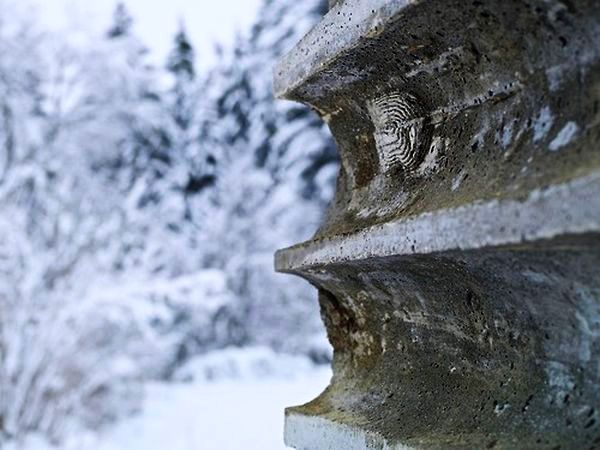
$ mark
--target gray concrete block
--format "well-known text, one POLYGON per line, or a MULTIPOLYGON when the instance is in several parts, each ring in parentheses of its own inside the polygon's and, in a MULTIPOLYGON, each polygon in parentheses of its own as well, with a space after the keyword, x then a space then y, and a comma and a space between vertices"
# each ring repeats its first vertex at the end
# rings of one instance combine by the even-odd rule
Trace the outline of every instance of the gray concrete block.
POLYGON ((591 448, 600 445, 600 4, 592 0, 472 1, 444 0, 345 0, 334 5, 322 22, 297 45, 275 70, 276 95, 311 105, 331 127, 342 158, 337 195, 320 230, 311 241, 277 253, 276 269, 304 277, 319 289, 323 317, 335 350, 334 377, 328 389, 313 402, 287 411, 286 440, 297 449, 504 448, 591 448))

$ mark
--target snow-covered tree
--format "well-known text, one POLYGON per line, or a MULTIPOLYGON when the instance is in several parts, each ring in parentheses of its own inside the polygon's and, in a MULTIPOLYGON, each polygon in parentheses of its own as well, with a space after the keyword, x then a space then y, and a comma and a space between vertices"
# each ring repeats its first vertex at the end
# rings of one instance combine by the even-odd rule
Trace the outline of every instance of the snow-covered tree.
POLYGON ((129 12, 124 3, 120 1, 117 3, 113 13, 113 22, 107 33, 107 36, 114 39, 129 35, 133 24, 133 19, 129 12))
POLYGON ((170 75, 171 85, 165 97, 165 108, 167 109, 168 129, 171 151, 177 159, 182 173, 179 180, 178 189, 182 193, 186 203, 186 213, 185 220, 191 220, 193 208, 203 207, 197 204, 194 197, 214 184, 214 161, 212 155, 204 153, 201 144, 201 133, 204 117, 204 106, 202 100, 202 92, 205 85, 196 78, 195 51, 189 39, 183 22, 181 22, 174 39, 173 46, 168 58, 166 67, 170 75))
POLYGON ((147 96, 151 75, 132 55, 141 60, 141 53, 124 40, 99 43, 84 50, 70 45, 68 39, 39 31, 32 21, 22 19, 18 9, 3 9, 2 16, 10 17, 10 25, 0 26, 0 88, 3 94, 4 169, 0 189, 0 203, 2 207, 0 249, 0 436, 18 438, 29 431, 38 431, 58 440, 71 416, 93 427, 133 409, 139 400, 137 380, 143 369, 135 355, 139 347, 153 348, 139 310, 122 295, 98 295, 120 276, 123 261, 130 261, 136 250, 126 234, 135 228, 135 209, 128 204, 135 186, 148 177, 126 157, 135 153, 148 155, 150 146, 141 147, 139 135, 148 140, 160 110, 147 96))
POLYGON ((189 82, 195 78, 195 52, 187 34, 184 23, 180 22, 179 27, 174 40, 174 46, 168 58, 167 68, 175 77, 177 82, 189 82))
POLYGON ((272 255, 276 248, 307 238, 315 230, 332 192, 333 179, 337 170, 335 153, 329 135, 314 113, 291 103, 275 102, 272 96, 271 70, 278 58, 295 44, 323 12, 326 2, 312 0, 303 2, 267 1, 259 13, 258 20, 248 39, 240 39, 211 76, 206 91, 212 116, 207 117, 207 133, 202 143, 216 158, 216 184, 211 203, 196 215, 207 264, 225 270, 232 290, 240 300, 243 331, 247 341, 264 343, 281 348, 307 348, 308 339, 286 340, 281 338, 292 329, 303 337, 320 328, 314 293, 301 282, 296 282, 272 272, 272 255))
POLYGON ((70 413, 93 425, 123 409, 111 410, 112 399, 128 397, 117 391, 131 373, 123 378, 115 372, 115 366, 102 364, 108 357, 116 363, 125 337, 130 331, 124 328, 107 338, 104 318, 110 315, 113 304, 101 309, 86 298, 86 279, 104 267, 102 256, 107 242, 117 230, 114 206, 119 193, 94 175, 93 164, 106 141, 88 141, 88 137, 98 125, 90 95, 93 91, 85 74, 86 57, 74 49, 47 36, 38 35, 28 24, 21 28, 13 16, 13 27, 0 30, 4 46, 0 63, 10 77, 0 77, 9 118, 4 124, 11 154, 0 190, 1 218, 0 259, 3 270, 0 280, 0 418, 4 434, 15 437, 32 430, 38 430, 58 439, 70 413), (98 403, 97 416, 84 417, 91 403, 98 403))

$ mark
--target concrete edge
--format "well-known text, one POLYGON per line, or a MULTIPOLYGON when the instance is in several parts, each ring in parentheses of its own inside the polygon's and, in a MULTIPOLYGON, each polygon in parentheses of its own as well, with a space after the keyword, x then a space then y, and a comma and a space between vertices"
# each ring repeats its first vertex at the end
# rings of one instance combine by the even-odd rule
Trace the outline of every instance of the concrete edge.
POLYGON ((423 0, 346 0, 335 5, 317 25, 287 54, 281 59, 274 69, 274 92, 276 97, 282 99, 286 98, 307 79, 329 65, 340 53, 357 45, 360 39, 368 36, 381 27, 402 9, 408 5, 418 3, 423 0))
POLYGON ((288 411, 285 422, 285 444, 298 450, 411 450, 415 447, 409 447, 402 444, 390 445, 382 436, 353 427, 341 424, 322 418, 309 416, 288 411))
POLYGON ((275 269, 281 272, 300 272, 311 267, 334 263, 397 255, 424 254, 458 249, 465 250, 530 242, 553 238, 561 235, 600 232, 600 171, 565 183, 532 191, 525 200, 498 200, 431 212, 412 218, 399 220, 373 226, 349 235, 325 237, 276 252, 275 269))

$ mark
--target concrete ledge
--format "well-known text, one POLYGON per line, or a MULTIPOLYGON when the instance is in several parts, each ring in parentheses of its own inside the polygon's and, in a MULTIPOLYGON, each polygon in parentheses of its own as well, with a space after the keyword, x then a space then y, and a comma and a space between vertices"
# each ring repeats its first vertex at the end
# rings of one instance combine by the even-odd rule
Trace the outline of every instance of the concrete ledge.
POLYGON ((415 448, 407 446, 401 444, 390 446, 383 437, 373 433, 369 433, 359 428, 340 424, 324 419, 290 412, 286 415, 285 430, 285 444, 299 450, 411 450, 415 448))
POLYGON ((274 71, 274 87, 275 95, 279 98, 285 98, 310 77, 315 75, 319 70, 325 67, 342 52, 351 49, 362 38, 374 32, 391 18, 408 5, 419 2, 419 0, 345 0, 334 5, 324 19, 288 54, 279 62, 274 71))
POLYGON ((374 226, 350 235, 324 237, 276 253, 276 270, 284 272, 301 272, 307 268, 340 262, 398 255, 421 254, 457 249, 465 250, 530 242, 553 238, 560 235, 577 234, 600 231, 600 172, 565 184, 532 191, 524 201, 508 200, 489 202, 423 214, 417 217, 374 226))

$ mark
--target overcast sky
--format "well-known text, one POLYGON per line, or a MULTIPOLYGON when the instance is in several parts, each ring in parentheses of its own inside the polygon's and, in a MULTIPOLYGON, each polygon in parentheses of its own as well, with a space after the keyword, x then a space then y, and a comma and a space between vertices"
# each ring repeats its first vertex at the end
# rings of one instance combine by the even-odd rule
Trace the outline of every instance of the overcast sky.
MULTIPOLYGON (((214 57, 213 50, 215 42, 230 43, 235 35, 236 30, 247 28, 255 17, 261 0, 124 0, 136 21, 136 32, 152 50, 157 63, 162 62, 171 45, 173 35, 180 19, 184 20, 197 52, 199 65, 210 64, 214 57)), ((53 28, 81 26, 94 30, 105 29, 110 22, 111 15, 117 0, 30 0, 37 5, 45 23, 53 28)))

